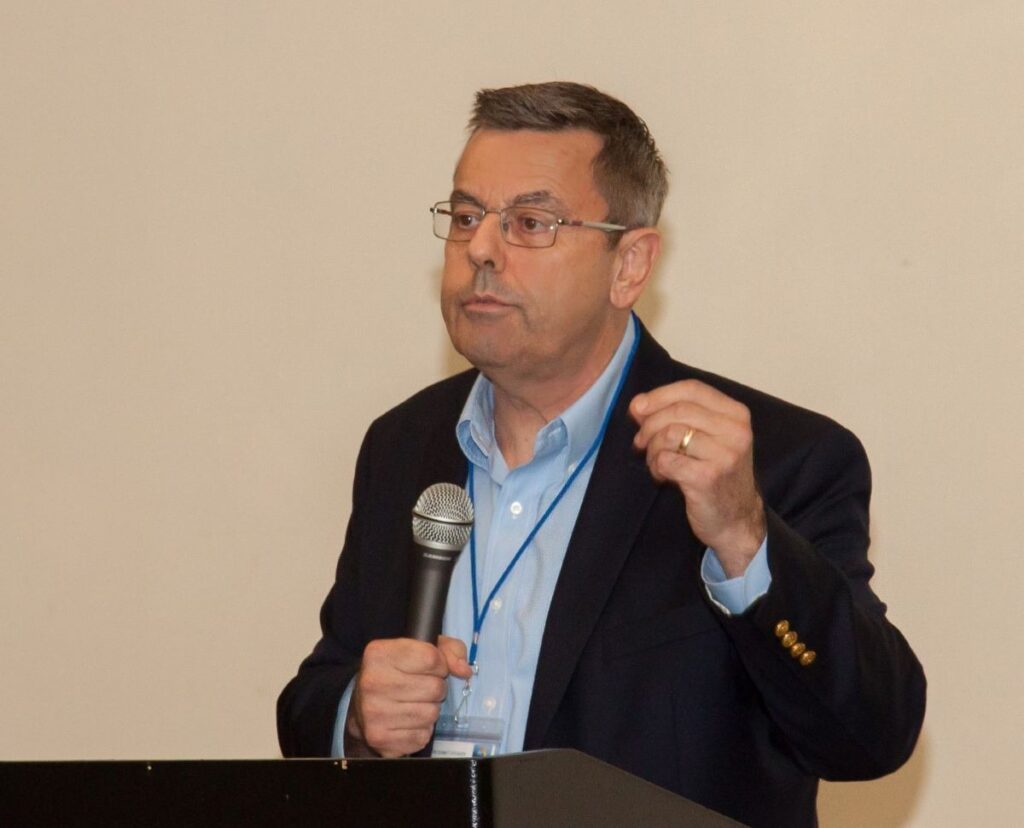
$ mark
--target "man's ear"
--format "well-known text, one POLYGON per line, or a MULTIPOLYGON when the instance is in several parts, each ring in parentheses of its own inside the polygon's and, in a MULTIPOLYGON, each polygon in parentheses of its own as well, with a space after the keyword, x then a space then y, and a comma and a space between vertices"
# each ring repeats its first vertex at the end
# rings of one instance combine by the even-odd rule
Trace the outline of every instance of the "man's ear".
POLYGON ((661 248, 661 236, 656 228, 647 227, 625 231, 617 246, 615 275, 610 287, 610 300, 613 306, 620 309, 630 309, 640 297, 648 282, 661 248))

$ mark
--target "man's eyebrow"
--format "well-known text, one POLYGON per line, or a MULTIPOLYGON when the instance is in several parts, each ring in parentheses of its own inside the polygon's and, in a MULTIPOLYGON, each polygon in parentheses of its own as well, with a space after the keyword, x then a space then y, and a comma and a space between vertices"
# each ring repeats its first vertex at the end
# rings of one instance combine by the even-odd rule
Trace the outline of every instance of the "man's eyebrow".
POLYGON ((545 190, 539 190, 517 195, 512 202, 512 206, 525 205, 535 205, 553 209, 557 211, 565 212, 567 208, 564 202, 549 191, 545 190))
MULTIPOLYGON (((567 212, 567 207, 563 201, 549 191, 545 190, 537 190, 519 194, 514 197, 508 206, 517 206, 530 205, 539 206, 559 212, 567 212)), ((487 208, 479 198, 463 190, 455 189, 450 196, 450 201, 468 203, 483 208, 487 208)))
POLYGON ((469 203, 483 208, 486 206, 478 198, 465 191, 456 189, 452 191, 449 200, 452 202, 458 202, 469 203))

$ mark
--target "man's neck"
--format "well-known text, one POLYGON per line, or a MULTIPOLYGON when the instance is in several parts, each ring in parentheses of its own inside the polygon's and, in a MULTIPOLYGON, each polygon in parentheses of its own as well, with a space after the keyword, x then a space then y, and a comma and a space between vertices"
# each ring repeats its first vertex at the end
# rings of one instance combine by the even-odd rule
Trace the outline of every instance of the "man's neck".
POLYGON ((529 462, 533 457, 536 435, 543 426, 559 416, 581 397, 596 382, 610 362, 621 341, 624 329, 613 330, 578 368, 566 374, 532 381, 523 378, 491 377, 494 395, 494 422, 496 439, 507 466, 510 470, 529 462))

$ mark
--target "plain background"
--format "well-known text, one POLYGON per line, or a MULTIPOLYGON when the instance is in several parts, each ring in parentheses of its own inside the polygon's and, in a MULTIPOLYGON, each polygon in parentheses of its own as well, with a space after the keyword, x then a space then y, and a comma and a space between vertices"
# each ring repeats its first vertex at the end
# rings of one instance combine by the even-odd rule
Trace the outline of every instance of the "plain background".
POLYGON ((425 3, 0 2, 0 675, 0 759, 275 757, 274 698, 317 638, 317 609, 330 583, 345 527, 355 452, 372 417, 462 365, 449 349, 436 304, 442 244, 430 236, 427 205, 446 196, 476 88, 550 79, 585 80, 625 100, 647 120, 673 173, 663 223, 668 249, 639 312, 675 356, 832 415, 862 437, 874 465, 874 586, 924 662, 931 684, 926 730, 910 764, 884 781, 824 786, 821 819, 834 826, 1008 824, 1024 818, 1020 795, 1024 637, 1019 623, 1022 365, 1024 222, 1024 17, 1020 2, 520 2, 496 4, 437 1, 425 3))

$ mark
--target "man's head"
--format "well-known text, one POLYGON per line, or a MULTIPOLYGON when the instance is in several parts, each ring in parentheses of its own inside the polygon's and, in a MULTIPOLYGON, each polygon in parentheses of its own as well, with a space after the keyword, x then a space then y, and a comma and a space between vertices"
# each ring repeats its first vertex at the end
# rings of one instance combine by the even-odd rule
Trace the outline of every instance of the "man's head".
POLYGON ((457 208, 451 224, 443 212, 435 230, 446 239, 442 310, 454 347, 504 390, 544 389, 552 397, 570 397, 586 388, 603 369, 619 341, 631 308, 643 289, 661 243, 654 227, 665 191, 665 171, 645 126, 626 106, 588 87, 560 83, 480 92, 471 125, 472 132, 456 168, 450 200, 457 208), (548 247, 530 247, 527 228, 548 232, 548 247), (601 223, 623 225, 626 229, 611 233, 601 223), (521 223, 512 226, 510 208, 521 223))
POLYGON ((609 206, 607 221, 629 227, 653 227, 657 224, 668 187, 667 170, 645 123, 625 104, 590 86, 568 82, 551 82, 485 90, 478 91, 469 127, 474 132, 485 129, 508 131, 525 130, 552 132, 576 129, 594 132, 602 141, 602 148, 593 161, 594 182, 609 206))

